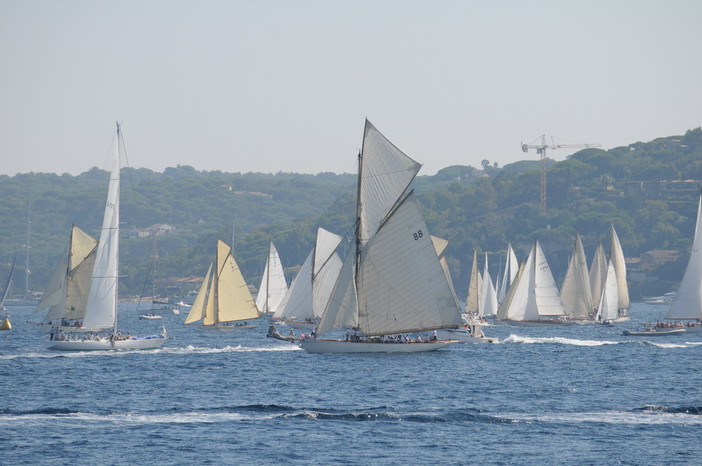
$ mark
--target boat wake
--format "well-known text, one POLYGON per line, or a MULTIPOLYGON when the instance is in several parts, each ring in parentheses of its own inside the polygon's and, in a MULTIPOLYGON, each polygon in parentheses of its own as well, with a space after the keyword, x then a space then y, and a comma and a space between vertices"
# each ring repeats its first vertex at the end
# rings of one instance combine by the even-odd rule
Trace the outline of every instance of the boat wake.
POLYGON ((538 344, 537 343, 573 345, 574 346, 598 346, 619 344, 615 341, 595 340, 583 340, 558 337, 525 337, 513 334, 503 340, 502 343, 538 344))
POLYGON ((45 424, 52 421, 66 425, 73 422, 80 426, 85 423, 150 425, 157 424, 185 424, 218 423, 242 421, 293 420, 306 420, 352 422, 372 421, 377 422, 451 423, 506 423, 521 422, 510 419, 505 419, 480 413, 478 410, 458 410, 427 412, 405 412, 387 407, 383 407, 358 410, 325 409, 315 408, 298 408, 276 405, 246 405, 227 407, 198 409, 183 411, 137 413, 133 412, 119 413, 114 412, 94 413, 55 408, 48 408, 25 411, 0 410, 0 425, 19 424, 45 424))
POLYGON ((629 411, 527 413, 509 413, 487 414, 476 409, 463 409, 416 411, 404 411, 398 408, 382 407, 354 410, 295 407, 270 404, 249 405, 181 410, 176 409, 163 412, 84 412, 60 408, 46 408, 24 411, 0 410, 0 425, 28 424, 54 422, 64 425, 72 423, 79 425, 86 423, 125 425, 186 424, 207 424, 245 421, 294 420, 305 420, 343 422, 394 422, 463 424, 482 423, 486 424, 543 423, 573 424, 592 423, 603 424, 648 425, 674 424, 681 425, 702 425, 702 406, 689 406, 671 407, 651 405, 629 411))

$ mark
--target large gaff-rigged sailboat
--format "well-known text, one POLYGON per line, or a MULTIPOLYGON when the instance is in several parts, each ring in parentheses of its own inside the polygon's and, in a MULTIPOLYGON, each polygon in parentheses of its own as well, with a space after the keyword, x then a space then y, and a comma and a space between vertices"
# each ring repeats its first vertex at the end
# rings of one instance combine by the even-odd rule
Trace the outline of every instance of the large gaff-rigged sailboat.
POLYGON ((693 241, 689 260, 677 293, 673 302, 665 317, 666 319, 696 321, 688 323, 686 327, 686 332, 702 332, 702 291, 702 193, 698 205, 698 209, 693 241))
POLYGON ((45 313, 41 323, 46 327, 67 331, 76 331, 82 329, 82 322, 85 315, 88 295, 96 256, 98 241, 73 224, 71 230, 67 253, 63 255, 56 267, 47 287, 40 301, 35 309, 34 313, 45 313))
POLYGON ((284 270, 277 250, 271 240, 269 247, 269 252, 256 299, 256 306, 261 314, 274 314, 276 311, 288 290, 287 282, 285 278, 284 270))
POLYGON ((189 324, 202 320, 202 324, 206 326, 217 327, 260 317, 258 309, 241 272, 232 254, 231 247, 218 239, 216 254, 200 287, 196 298, 184 323, 189 324))
POLYGON ((452 340, 421 342, 417 339, 403 343, 386 343, 391 335, 430 331, 445 328, 455 328, 463 324, 458 303, 446 277, 432 240, 412 192, 407 193, 407 189, 419 170, 421 165, 397 148, 366 120, 362 150, 359 159, 355 246, 349 249, 317 330, 319 336, 341 327, 354 328, 354 334, 347 340, 305 339, 300 342, 301 347, 310 352, 321 353, 404 352, 431 351, 456 342, 452 340))
POLYGON ((102 227, 93 267, 83 323, 83 329, 97 332, 110 331, 108 336, 65 333, 61 331, 52 333, 53 344, 48 348, 54 350, 112 350, 151 349, 160 347, 166 340, 166 333, 146 336, 136 336, 123 335, 117 331, 119 234, 120 174, 120 149, 123 143, 119 124, 117 124, 117 135, 112 155, 109 185, 102 227))

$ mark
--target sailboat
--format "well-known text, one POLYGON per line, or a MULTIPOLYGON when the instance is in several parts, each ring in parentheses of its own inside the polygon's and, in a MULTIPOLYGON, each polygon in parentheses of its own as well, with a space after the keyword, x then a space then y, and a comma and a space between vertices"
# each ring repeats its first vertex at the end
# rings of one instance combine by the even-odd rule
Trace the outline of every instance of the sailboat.
POLYGON ((166 341, 165 328, 163 333, 146 336, 131 336, 117 331, 118 289, 119 230, 120 178, 120 148, 122 144, 120 126, 117 122, 117 135, 111 159, 111 167, 108 191, 102 227, 94 262, 83 322, 83 329, 98 332, 109 331, 107 337, 98 333, 93 335, 59 332, 52 332, 53 344, 48 349, 66 351, 151 349, 160 347, 166 341))
POLYGON ((484 268, 482 276, 482 286, 479 305, 478 316, 481 320, 487 317, 495 316, 498 308, 497 297, 496 291, 489 272, 488 263, 488 256, 485 252, 485 259, 484 268))
POLYGON ((678 290, 665 318, 670 320, 695 321, 686 323, 686 332, 702 332, 702 235, 702 192, 700 198, 698 205, 697 219, 696 223, 690 257, 678 290))
POLYGON ((466 299, 465 313, 470 316, 477 317, 479 312, 480 299, 480 295, 482 288, 482 278, 478 268, 477 249, 474 250, 472 265, 468 291, 466 299))
POLYGON ((342 237, 319 227, 317 231, 315 246, 310 252, 294 279, 289 289, 273 316, 272 320, 280 321, 293 328, 311 328, 318 322, 323 313, 342 266, 341 259, 336 251, 342 241, 342 237))
POLYGON ((331 295, 317 329, 318 336, 339 328, 353 329, 347 340, 323 339, 302 339, 300 344, 307 352, 326 353, 414 352, 435 350, 458 341, 434 339, 426 334, 422 341, 407 339, 405 334, 462 326, 460 307, 451 289, 413 192, 407 190, 421 166, 385 138, 370 122, 366 119, 362 148, 359 158, 355 238, 354 247, 349 248, 331 295), (404 343, 387 343, 393 335, 404 343))
POLYGON ((629 320, 628 310, 630 307, 625 259, 620 241, 616 232, 613 224, 610 225, 610 258, 614 267, 617 279, 618 304, 619 316, 614 320, 618 322, 629 320))
POLYGON ((48 285, 34 311, 35 314, 45 312, 42 322, 44 326, 66 331, 79 331, 82 327, 82 322, 85 314, 93 270, 96 256, 98 241, 74 224, 71 229, 67 253, 64 254, 54 270, 48 285))
POLYGON ((284 270, 277 250, 272 241, 269 244, 269 251, 264 271, 258 291, 256 299, 256 304, 261 314, 274 314, 288 290, 287 282, 285 278, 284 270))
POLYGON ((222 241, 218 239, 215 258, 210 265, 207 273, 200 287, 196 298, 184 323, 189 324, 202 320, 203 326, 217 327, 226 326, 231 323, 237 323, 238 328, 244 326, 243 321, 260 317, 258 309, 241 272, 232 254, 231 248, 222 241))
POLYGON ((601 297, 598 304, 595 319, 597 323, 604 324, 609 324, 613 322, 619 317, 618 304, 619 300, 618 293, 618 287, 616 271, 614 267, 612 259, 609 259, 607 273, 601 297))
MULTIPOLYGON (((454 339, 458 340, 462 343, 468 343, 472 344, 479 343, 495 343, 499 340, 495 338, 487 337, 482 330, 482 325, 485 324, 473 315, 463 315, 464 325, 461 327, 437 330, 437 338, 449 340, 454 339)), ((456 301, 458 301, 453 284, 445 255, 445 252, 449 241, 432 235, 432 240, 439 259, 456 301)), ((495 311, 497 306, 495 301, 495 311)))
POLYGON ((568 266, 565 277, 560 290, 560 296, 565 308, 566 312, 571 319, 583 322, 592 321, 592 314, 594 308, 586 257, 580 235, 576 233, 573 250, 569 260, 568 266))
POLYGON ((606 278, 608 263, 604 250, 604 247, 601 240, 598 241, 589 272, 590 286, 592 297, 592 302, 594 303, 598 302, 601 297, 606 278))
POLYGON ((502 280, 498 288, 497 297, 498 303, 502 303, 504 301, 507 291, 513 282, 519 270, 519 264, 510 242, 508 244, 506 262, 502 280))
POLYGON ((516 325, 549 324, 560 324, 571 323, 566 313, 550 268, 539 242, 535 239, 534 244, 527 259, 521 268, 496 317, 497 320, 516 325))
MULTIPOLYGON (((2 298, 0 302, 0 310, 5 310, 4 303, 6 299, 9 292, 16 263, 16 258, 14 258, 11 266, 9 270, 3 291, 2 298)), ((9 318, 9 314, 6 312, 4 315, 0 324, 0 330, 11 330, 12 328, 11 322, 9 318)))

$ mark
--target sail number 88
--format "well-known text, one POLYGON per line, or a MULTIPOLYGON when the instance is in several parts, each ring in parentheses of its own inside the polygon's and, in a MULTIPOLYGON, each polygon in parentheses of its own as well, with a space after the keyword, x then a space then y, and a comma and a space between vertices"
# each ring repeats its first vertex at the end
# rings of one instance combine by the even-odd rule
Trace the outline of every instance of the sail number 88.
POLYGON ((424 236, 422 230, 418 230, 418 231, 413 233, 412 235, 415 241, 418 240, 424 236))

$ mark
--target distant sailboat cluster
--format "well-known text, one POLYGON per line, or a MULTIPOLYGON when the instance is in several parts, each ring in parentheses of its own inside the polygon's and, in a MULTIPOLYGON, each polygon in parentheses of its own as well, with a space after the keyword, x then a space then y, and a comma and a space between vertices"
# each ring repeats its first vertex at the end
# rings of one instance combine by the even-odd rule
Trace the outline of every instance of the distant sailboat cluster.
POLYGON ((539 240, 535 239, 529 255, 519 267, 512 245, 508 244, 505 270, 501 281, 495 287, 489 274, 487 253, 482 275, 478 272, 477 251, 474 251, 468 298, 467 296, 465 312, 481 320, 494 314, 496 321, 518 325, 584 323, 610 323, 628 320, 627 310, 630 306, 628 292, 624 255, 613 224, 610 228, 610 257, 606 258, 602 241, 598 243, 592 265, 589 270, 580 234, 576 234, 573 250, 570 256, 566 275, 559 290, 539 240))

